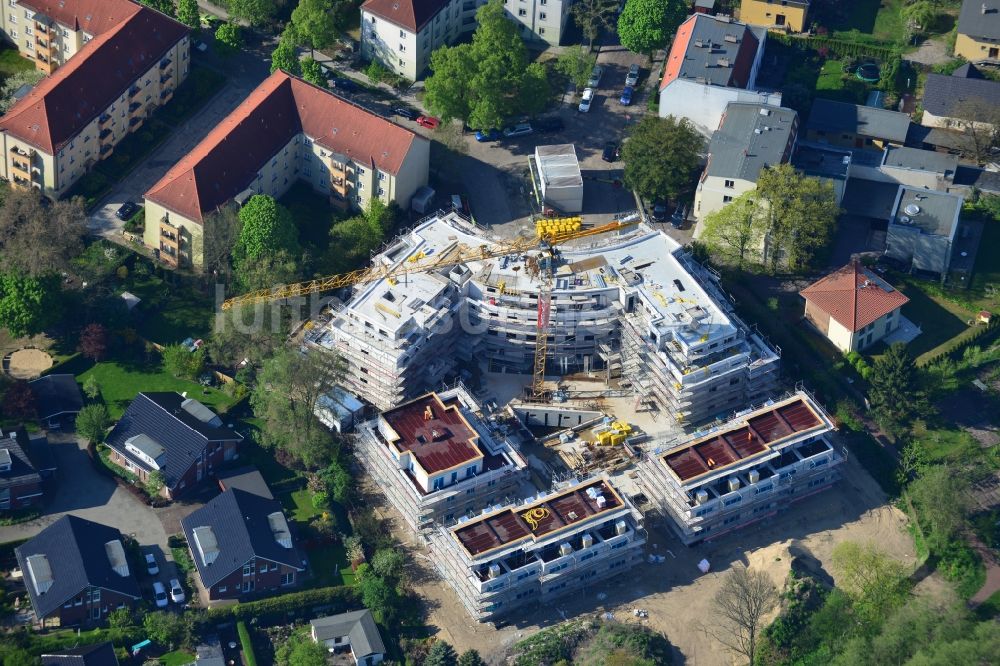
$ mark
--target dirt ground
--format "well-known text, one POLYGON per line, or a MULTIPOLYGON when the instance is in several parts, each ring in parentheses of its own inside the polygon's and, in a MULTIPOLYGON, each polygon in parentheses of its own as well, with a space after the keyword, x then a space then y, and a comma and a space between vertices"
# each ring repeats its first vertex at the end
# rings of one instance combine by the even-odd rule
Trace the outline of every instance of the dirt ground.
POLYGON ((687 663, 712 666, 732 664, 732 658, 702 628, 711 616, 710 603, 724 573, 733 563, 742 562, 767 571, 778 586, 782 584, 794 555, 805 556, 817 568, 833 577, 830 567, 832 548, 841 541, 874 542, 894 557, 915 566, 915 554, 911 538, 905 531, 905 515, 889 505, 875 481, 851 458, 842 467, 843 478, 833 489, 805 499, 782 514, 718 541, 689 548, 682 545, 664 524, 645 524, 649 534, 648 553, 667 554, 664 565, 641 565, 615 581, 598 583, 585 595, 570 596, 551 607, 532 609, 499 630, 489 624, 473 623, 451 590, 437 578, 426 552, 408 532, 396 528, 399 538, 410 547, 414 564, 414 589, 427 604, 427 624, 460 652, 474 647, 493 663, 499 663, 507 647, 543 628, 582 614, 611 612, 619 621, 640 622, 665 633, 687 663), (702 576, 695 565, 705 557, 713 569, 702 576), (638 620, 631 612, 638 607, 648 611, 649 618, 638 620))
POLYGON ((40 349, 26 348, 12 352, 9 363, 8 373, 12 378, 29 380, 39 377, 42 372, 53 366, 53 360, 50 354, 40 349))

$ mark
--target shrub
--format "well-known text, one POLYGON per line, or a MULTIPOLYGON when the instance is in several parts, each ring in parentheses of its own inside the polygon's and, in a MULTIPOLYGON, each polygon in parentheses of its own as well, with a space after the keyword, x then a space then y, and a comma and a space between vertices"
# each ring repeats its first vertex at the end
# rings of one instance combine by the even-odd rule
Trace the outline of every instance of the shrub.
POLYGON ((203 619, 206 625, 213 626, 224 621, 256 619, 258 623, 281 622, 291 617, 306 617, 314 608, 321 607, 329 614, 341 613, 358 606, 359 602, 355 591, 349 587, 340 586, 313 589, 231 606, 211 608, 204 614, 203 619))

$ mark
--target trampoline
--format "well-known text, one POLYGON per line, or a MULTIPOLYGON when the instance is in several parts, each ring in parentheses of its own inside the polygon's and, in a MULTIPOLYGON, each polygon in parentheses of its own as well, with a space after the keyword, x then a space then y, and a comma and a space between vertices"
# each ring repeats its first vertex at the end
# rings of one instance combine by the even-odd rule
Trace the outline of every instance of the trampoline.
POLYGON ((870 62, 861 64, 856 71, 857 78, 868 83, 874 83, 880 81, 880 69, 877 63, 870 62))

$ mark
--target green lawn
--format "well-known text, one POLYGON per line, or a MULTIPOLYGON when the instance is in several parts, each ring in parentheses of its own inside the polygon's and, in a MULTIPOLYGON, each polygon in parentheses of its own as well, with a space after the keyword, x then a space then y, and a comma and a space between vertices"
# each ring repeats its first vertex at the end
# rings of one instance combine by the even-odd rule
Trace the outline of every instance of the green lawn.
POLYGON ((976 259, 970 292, 977 298, 976 304, 987 309, 996 308, 1000 301, 1000 251, 996 250, 1000 247, 1000 220, 985 222, 984 229, 976 259), (987 285, 994 285, 996 292, 994 296, 988 296, 985 292, 987 285))
POLYGON ((908 345, 911 355, 921 361, 921 357, 930 358, 943 350, 937 350, 940 346, 951 343, 953 339, 970 329, 966 322, 970 315, 966 310, 944 299, 936 297, 920 288, 919 283, 915 281, 894 284, 911 300, 902 308, 903 315, 921 328, 922 333, 908 345))
POLYGON ((158 277, 149 277, 133 281, 127 289, 143 301, 138 307, 142 315, 138 324, 138 332, 145 339, 165 345, 180 342, 189 337, 194 339, 207 338, 211 331, 213 312, 213 305, 210 297, 192 289, 169 284, 158 277))
POLYGON ((926 454, 928 458, 927 462, 932 464, 966 462, 978 459, 982 457, 983 452, 977 441, 967 432, 963 430, 956 430, 943 429, 939 430, 929 430, 924 434, 916 438, 921 444, 921 448, 926 454))
POLYGON ((817 79, 815 88, 817 97, 857 104, 863 104, 866 100, 869 89, 875 89, 851 74, 843 73, 844 60, 831 59, 824 62, 817 79))
POLYGON ((880 8, 876 16, 872 33, 875 38, 886 42, 902 43, 906 38, 906 23, 901 14, 901 10, 906 4, 904 0, 882 0, 880 8))
POLYGON ((20 55, 16 48, 5 45, 0 50, 0 79, 4 79, 13 74, 18 72, 32 70, 36 68, 34 62, 20 55))
POLYGON ((282 501, 287 511, 296 522, 307 523, 313 518, 322 514, 322 510, 315 508, 312 504, 311 499, 314 493, 306 488, 291 492, 282 497, 282 501))
POLYGON ((315 586, 320 587, 343 585, 352 585, 354 581, 354 573, 350 567, 343 544, 337 543, 316 548, 306 551, 310 569, 314 577, 315 586))
POLYGON ((177 650, 157 657, 159 662, 162 666, 183 666, 194 662, 196 656, 192 653, 184 650, 177 650))
POLYGON ((329 244, 329 233, 334 220, 345 219, 353 213, 349 211, 341 212, 330 205, 328 198, 316 193, 310 186, 298 181, 279 200, 281 204, 288 208, 299 232, 299 240, 302 245, 318 252, 326 250, 329 244))
POLYGON ((102 397, 113 419, 118 419, 137 394, 142 391, 167 391, 186 392, 189 397, 194 398, 216 411, 225 411, 232 403, 232 398, 221 391, 210 387, 204 387, 197 383, 174 378, 162 370, 162 366, 144 366, 127 362, 108 361, 97 364, 76 378, 81 385, 90 377, 94 377, 99 385, 102 397))

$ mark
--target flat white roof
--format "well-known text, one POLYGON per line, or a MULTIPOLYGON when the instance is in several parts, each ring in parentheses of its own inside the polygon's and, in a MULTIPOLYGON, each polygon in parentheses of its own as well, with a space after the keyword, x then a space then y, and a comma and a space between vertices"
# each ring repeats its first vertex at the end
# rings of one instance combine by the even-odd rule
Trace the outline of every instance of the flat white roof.
POLYGON ((545 188, 559 188, 582 187, 583 181, 574 145, 570 144, 559 144, 561 145, 537 146, 535 150, 535 156, 539 174, 545 188))

